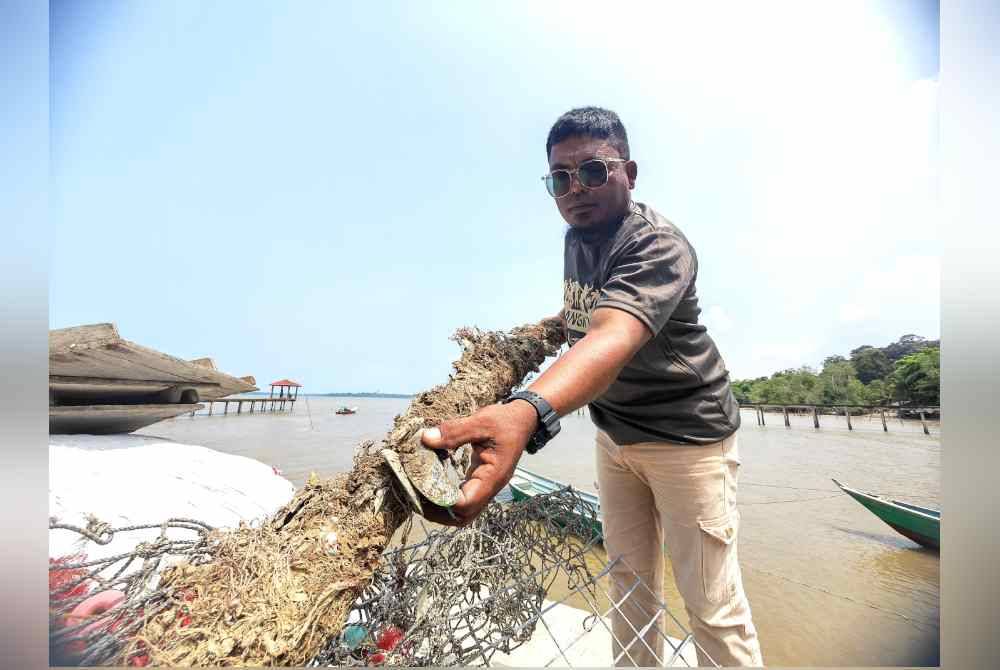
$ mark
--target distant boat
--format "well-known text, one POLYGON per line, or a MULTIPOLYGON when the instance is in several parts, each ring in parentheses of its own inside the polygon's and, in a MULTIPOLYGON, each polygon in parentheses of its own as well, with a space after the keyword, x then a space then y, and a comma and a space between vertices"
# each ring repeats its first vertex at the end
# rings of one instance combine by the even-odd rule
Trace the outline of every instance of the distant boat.
MULTIPOLYGON (((568 485, 532 472, 518 466, 508 485, 515 501, 525 500, 541 494, 551 493, 567 487, 568 485)), ((600 504, 598 496, 574 488, 574 492, 583 500, 574 512, 575 517, 585 520, 588 524, 591 531, 598 540, 603 541, 603 531, 601 517, 600 504)))
POLYGON ((940 548, 940 511, 914 505, 894 500, 887 500, 879 496, 853 489, 842 484, 835 479, 831 479, 836 485, 900 534, 923 546, 935 549, 940 548))
POLYGON ((358 408, 356 407, 350 408, 345 406, 336 410, 334 414, 343 415, 351 415, 356 413, 358 408))

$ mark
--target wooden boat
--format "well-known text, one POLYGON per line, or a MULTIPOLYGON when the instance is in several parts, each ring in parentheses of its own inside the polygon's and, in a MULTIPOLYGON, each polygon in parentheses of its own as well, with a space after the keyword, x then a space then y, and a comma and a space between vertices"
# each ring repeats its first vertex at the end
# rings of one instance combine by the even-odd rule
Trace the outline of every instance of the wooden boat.
POLYGON ((888 500, 876 495, 856 490, 842 484, 835 479, 831 479, 836 485, 900 534, 923 546, 935 549, 940 548, 940 511, 894 500, 888 500))
POLYGON ((200 409, 199 402, 257 389, 253 377, 238 378, 218 371, 210 358, 183 360, 123 339, 114 324, 102 323, 49 331, 49 433, 83 433, 104 434, 129 432, 164 419, 200 409))
POLYGON ((345 407, 338 408, 335 412, 335 414, 342 415, 351 415, 357 413, 357 407, 351 408, 345 407))
MULTIPOLYGON (((551 493, 568 487, 568 485, 543 476, 518 466, 509 484, 514 501, 524 500, 541 494, 551 493)), ((598 540, 603 540, 603 532, 599 498, 594 494, 574 489, 575 493, 582 499, 581 506, 575 511, 575 515, 587 521, 591 531, 598 540)))
POLYGON ((114 324, 105 323, 69 328, 49 330, 49 373, 50 405, 162 404, 190 403, 258 390, 252 377, 238 378, 218 371, 210 357, 190 361, 177 358, 123 339, 114 324))

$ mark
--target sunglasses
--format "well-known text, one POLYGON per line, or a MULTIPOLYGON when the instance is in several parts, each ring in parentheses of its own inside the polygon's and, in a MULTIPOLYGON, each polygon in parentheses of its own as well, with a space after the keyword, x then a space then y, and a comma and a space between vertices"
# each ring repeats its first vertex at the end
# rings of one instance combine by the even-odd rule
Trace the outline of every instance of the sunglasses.
POLYGON ((605 185, 608 181, 610 170, 608 163, 627 163, 627 159, 605 158, 595 158, 583 162, 575 170, 560 169, 554 170, 542 177, 548 192, 553 198, 562 198, 570 192, 572 179, 575 174, 582 187, 589 189, 595 189, 605 185))

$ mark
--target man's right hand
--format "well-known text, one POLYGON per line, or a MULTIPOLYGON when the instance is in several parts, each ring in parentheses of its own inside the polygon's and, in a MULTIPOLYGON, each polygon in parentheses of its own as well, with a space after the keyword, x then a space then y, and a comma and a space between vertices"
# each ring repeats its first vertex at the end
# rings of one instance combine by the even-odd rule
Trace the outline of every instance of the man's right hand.
POLYGON ((469 443, 473 446, 472 469, 460 489, 459 500, 451 509, 454 517, 425 508, 425 515, 433 521, 447 525, 463 526, 472 522, 512 477, 519 458, 538 424, 537 412, 529 402, 516 400, 506 404, 496 404, 485 407, 467 417, 443 422, 437 427, 424 430, 421 435, 422 444, 427 448, 452 450, 469 443))

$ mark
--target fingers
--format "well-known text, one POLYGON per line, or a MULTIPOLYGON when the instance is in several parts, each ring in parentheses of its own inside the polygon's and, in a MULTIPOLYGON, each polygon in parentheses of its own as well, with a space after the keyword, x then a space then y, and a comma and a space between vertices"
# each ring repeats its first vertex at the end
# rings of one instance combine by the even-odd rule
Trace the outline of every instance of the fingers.
POLYGON ((460 488, 460 499, 451 509, 459 518, 467 518, 471 521, 486 507, 495 494, 491 487, 482 479, 474 478, 466 481, 460 488))
POLYGON ((107 590, 98 593, 87 598, 76 606, 68 616, 82 619, 86 617, 104 613, 105 612, 124 600, 125 594, 116 590, 107 590))
POLYGON ((424 446, 433 449, 445 449, 452 450, 466 444, 484 441, 490 439, 490 434, 479 417, 473 415, 469 417, 442 422, 439 426, 422 430, 421 435, 421 441, 424 446))

